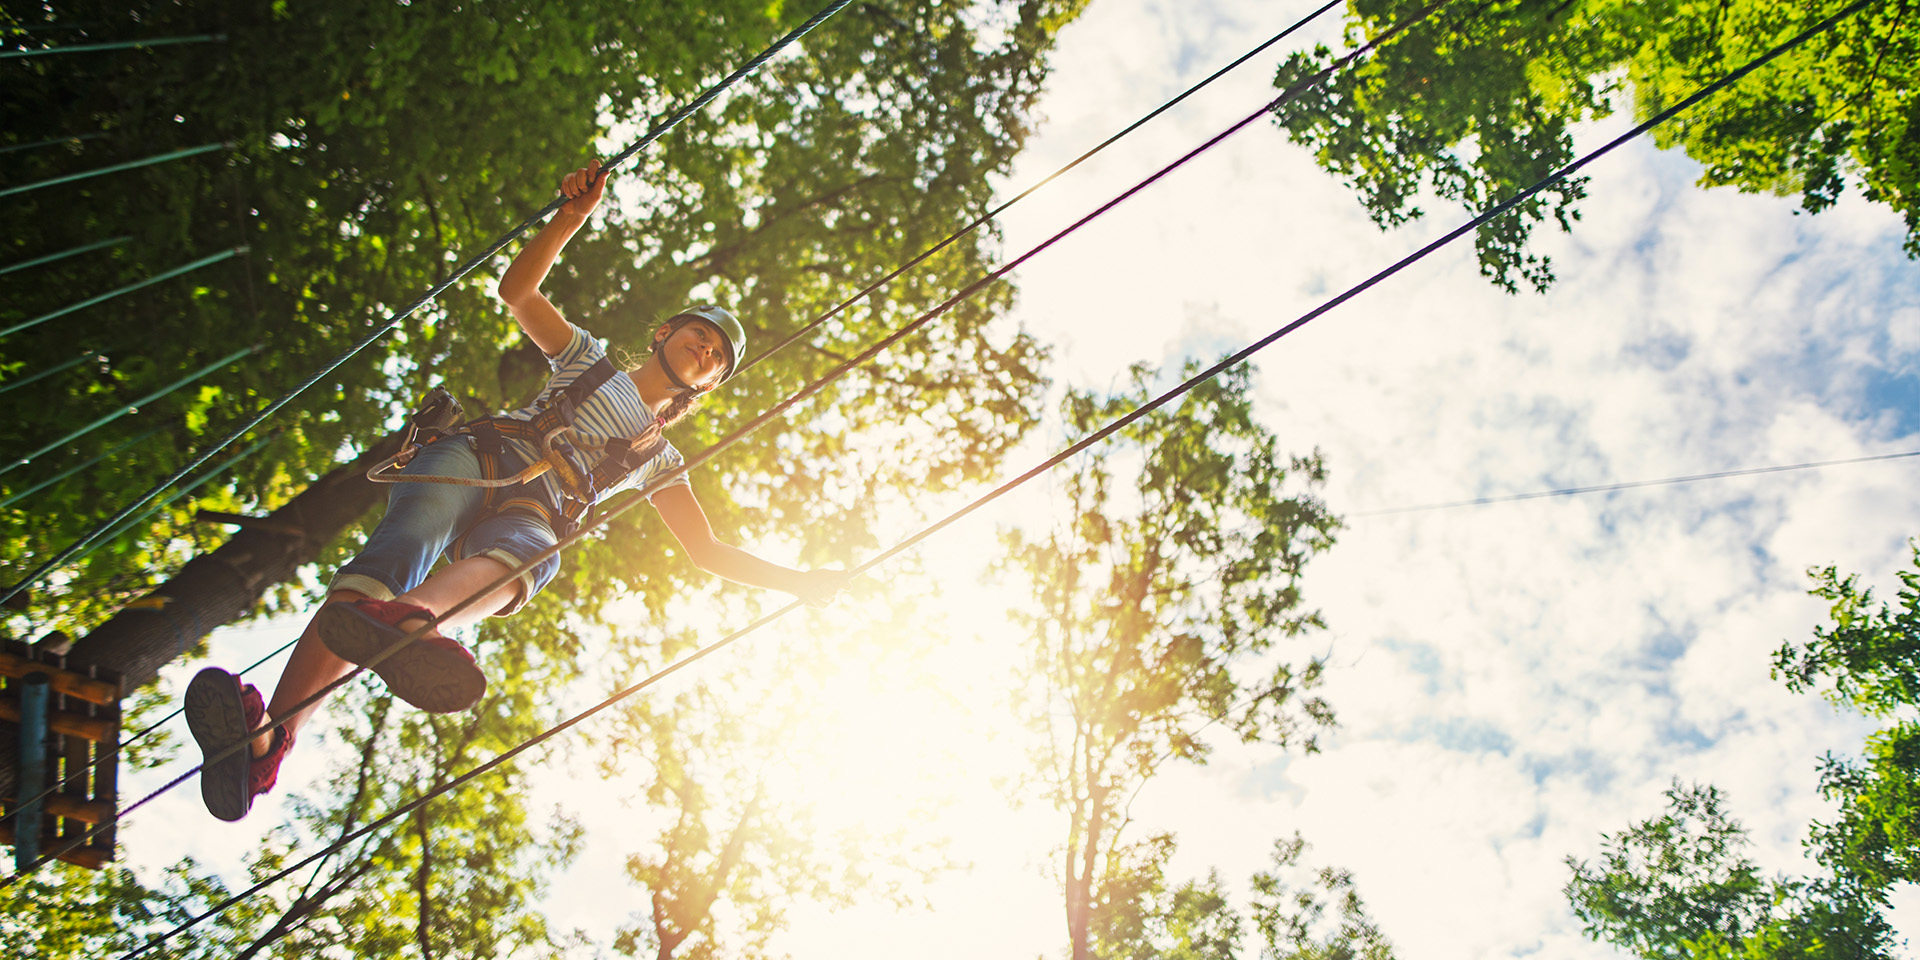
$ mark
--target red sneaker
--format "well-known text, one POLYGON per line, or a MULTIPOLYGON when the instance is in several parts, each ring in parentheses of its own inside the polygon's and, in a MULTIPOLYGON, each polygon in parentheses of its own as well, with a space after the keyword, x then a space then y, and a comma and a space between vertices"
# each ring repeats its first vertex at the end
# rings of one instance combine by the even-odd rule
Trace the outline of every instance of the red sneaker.
POLYGON ((264 702, 256 687, 242 683, 237 676, 219 668, 206 668, 197 674, 186 691, 184 711, 191 732, 203 753, 201 780, 203 799, 209 811, 220 820, 237 821, 249 812, 253 798, 269 791, 275 785, 280 764, 292 746, 294 737, 286 727, 276 728, 269 753, 256 759, 247 744, 265 723, 264 702), (237 744, 241 747, 225 757, 219 755, 237 744))
MULTIPOLYGON (((436 632, 421 637, 370 667, 397 697, 421 709, 438 714, 467 710, 485 694, 486 678, 465 646, 436 632)), ((400 642, 409 633, 398 625, 409 617, 433 617, 428 609, 395 601, 363 599, 351 603, 335 602, 322 607, 315 621, 321 639, 336 656, 358 665, 364 665, 400 642)))

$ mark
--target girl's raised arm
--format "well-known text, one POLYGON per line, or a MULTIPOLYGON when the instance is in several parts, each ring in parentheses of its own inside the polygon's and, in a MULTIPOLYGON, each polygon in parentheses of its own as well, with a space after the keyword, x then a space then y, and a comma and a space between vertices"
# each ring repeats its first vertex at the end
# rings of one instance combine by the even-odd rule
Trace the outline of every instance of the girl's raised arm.
POLYGON ((529 337, 547 356, 556 356, 572 340, 569 325, 540 289, 557 255, 601 201, 605 178, 598 161, 593 159, 587 167, 576 170, 564 178, 560 192, 569 199, 515 257, 498 283, 497 293, 529 337))

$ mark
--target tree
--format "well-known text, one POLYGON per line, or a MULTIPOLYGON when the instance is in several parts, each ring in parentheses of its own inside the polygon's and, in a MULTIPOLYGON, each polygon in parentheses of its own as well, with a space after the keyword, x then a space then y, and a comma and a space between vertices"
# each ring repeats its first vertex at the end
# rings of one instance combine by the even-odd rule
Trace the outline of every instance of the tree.
MULTIPOLYGON (((1636 119, 1647 117, 1845 6, 1846 0, 1783 4, 1752 0, 1697 4, 1686 0, 1495 0, 1443 8, 1371 56, 1276 111, 1276 120, 1330 172, 1344 179, 1383 230, 1421 217, 1423 191, 1478 213, 1573 159, 1572 127, 1630 107, 1636 119)), ((1703 167, 1700 184, 1800 197, 1804 209, 1814 214, 1832 205, 1850 183, 1869 201, 1889 205, 1907 221, 1907 253, 1920 257, 1920 170, 1912 127, 1920 57, 1920 32, 1911 29, 1911 0, 1873 4, 1733 88, 1665 123, 1653 133, 1660 148, 1680 147, 1703 167)), ((1523 281, 1541 291, 1555 278, 1549 258, 1529 251, 1533 225, 1548 220, 1569 231, 1585 193, 1583 178, 1557 184, 1481 228, 1475 240, 1482 274, 1510 293, 1523 281)), ((1349 40, 1415 17, 1422 0, 1351 0, 1349 40)), ((1324 48, 1293 56, 1277 73, 1281 88, 1329 63, 1334 54, 1324 48)))
POLYGON ((1920 726, 1895 715, 1920 703, 1912 659, 1920 647, 1920 548, 1915 544, 1915 569, 1901 572, 1900 607, 1874 604, 1873 592, 1831 567, 1813 571, 1815 594, 1831 602, 1831 624, 1816 628, 1812 642, 1782 645, 1775 653, 1774 674, 1796 692, 1819 691, 1837 706, 1893 722, 1868 738, 1861 758, 1825 756, 1820 763, 1821 790, 1841 811, 1834 823, 1810 823, 1805 847, 1816 868, 1804 877, 1764 878, 1743 853, 1745 830, 1725 811, 1723 794, 1708 785, 1668 790, 1669 812, 1615 835, 1603 835, 1603 854, 1597 866, 1569 858, 1573 876, 1565 892, 1590 933, 1646 957, 1891 957, 1896 947, 1886 913, 1892 887, 1920 879, 1920 726))
POLYGON ((1269 867, 1253 874, 1249 918, 1240 916, 1216 870, 1203 881, 1189 880, 1169 889, 1163 869, 1175 846, 1172 836, 1161 834, 1134 848, 1135 858, 1128 866, 1129 888, 1096 918, 1098 955, 1113 960, 1234 960, 1256 949, 1261 960, 1393 960, 1393 946, 1366 911, 1350 872, 1333 867, 1305 868, 1300 861, 1308 846, 1300 836, 1274 842, 1269 867))
MULTIPOLYGON (((1330 546, 1338 523, 1312 494, 1325 477, 1319 456, 1283 456, 1276 438, 1253 420, 1248 369, 1239 367, 1197 387, 1176 406, 1140 421, 1078 461, 1061 483, 1054 514, 1065 519, 1040 535, 1009 530, 1004 571, 1034 585, 1034 605, 1012 613, 1035 637, 1018 704, 1041 741, 1034 754, 1043 793, 1067 818, 1060 865, 1069 938, 1075 960, 1110 953, 1111 911, 1127 909, 1160 860, 1160 837, 1131 845, 1123 839, 1130 799, 1170 758, 1203 764, 1209 750, 1202 731, 1217 724, 1238 737, 1315 750, 1317 730, 1333 722, 1330 707, 1312 694, 1322 665, 1271 656, 1277 643, 1321 624, 1317 613, 1300 609, 1299 581, 1308 558, 1330 546)), ((1070 390, 1062 408, 1069 431, 1080 436, 1146 400, 1155 375, 1136 365, 1128 388, 1108 397, 1070 390)))

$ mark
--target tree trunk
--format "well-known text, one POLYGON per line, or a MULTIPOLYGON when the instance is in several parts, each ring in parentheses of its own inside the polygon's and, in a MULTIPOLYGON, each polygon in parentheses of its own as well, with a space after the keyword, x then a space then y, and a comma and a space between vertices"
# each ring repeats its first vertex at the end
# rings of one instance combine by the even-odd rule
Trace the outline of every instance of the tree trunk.
POLYGON ((367 468, 398 450, 399 434, 382 439, 361 457, 326 474, 268 517, 274 524, 303 531, 297 536, 269 529, 244 528, 217 549, 192 559, 165 583, 131 604, 76 643, 70 656, 81 663, 93 663, 121 674, 123 691, 129 692, 153 680, 161 667, 175 659, 213 629, 251 614, 269 587, 291 579, 301 566, 313 562, 328 543, 385 497, 385 488, 364 479, 367 468))

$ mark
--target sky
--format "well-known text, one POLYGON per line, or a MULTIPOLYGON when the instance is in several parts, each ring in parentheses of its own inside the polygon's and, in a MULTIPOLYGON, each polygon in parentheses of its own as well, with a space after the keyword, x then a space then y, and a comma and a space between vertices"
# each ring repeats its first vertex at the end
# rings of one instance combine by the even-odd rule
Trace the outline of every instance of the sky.
MULTIPOLYGON (((1890 595, 1920 520, 1912 460, 1385 517, 1367 511, 1485 496, 1919 449, 1914 360, 1920 349, 1920 267, 1901 256, 1898 219, 1851 196, 1817 217, 1796 214, 1792 200, 1695 188, 1696 164, 1641 140, 1596 163, 1575 234, 1538 234, 1561 279, 1549 294, 1505 295, 1478 276, 1468 244, 1450 247, 1271 347, 1255 361, 1259 418, 1291 449, 1325 455, 1328 505, 1349 519, 1336 547, 1311 563, 1303 590, 1329 627, 1300 641, 1302 654, 1328 657, 1325 694, 1341 721, 1312 757, 1222 740, 1208 766, 1171 768, 1135 799, 1131 831, 1176 833, 1175 880, 1215 871, 1241 896, 1275 840, 1301 833, 1310 863, 1351 869, 1369 910, 1404 959, 1621 956, 1584 938, 1563 897, 1567 857, 1594 857, 1602 834, 1659 813, 1670 782, 1715 783, 1752 833, 1751 855, 1767 869, 1799 874, 1805 823, 1829 813, 1816 791, 1819 755, 1854 752, 1871 726, 1769 678, 1770 651, 1823 622, 1805 571, 1833 565, 1890 595)), ((1061 822, 1017 783, 1025 742, 1004 708, 1006 678, 1024 652, 1001 587, 979 581, 1001 526, 1045 521, 1055 501, 1039 483, 930 543, 917 560, 943 589, 915 600, 930 626, 820 684, 812 739, 797 745, 793 788, 824 822, 875 823, 921 810, 913 824, 960 865, 914 893, 914 905, 796 906, 773 947, 797 957, 1061 957, 1065 940, 1051 862, 1061 822)), ((1057 384, 1115 385, 1130 363, 1216 357, 1278 327, 1465 218, 1441 201, 1411 227, 1382 234, 1349 193, 1263 121, 1023 267, 1013 319, 1052 346, 1057 384)), ((1017 191, 1294 20, 1306 3, 1100 0, 1062 33, 1035 137, 1003 187, 1017 191)), ((1004 249, 1015 255, 1269 99, 1278 50, 1265 54, 1015 209, 1004 222, 1004 249)), ((563 768, 535 800, 576 810, 589 828, 589 853, 554 885, 545 905, 559 923, 601 935, 645 900, 618 869, 635 813, 563 768)), ((205 815, 188 792, 159 802, 125 846, 155 864, 188 852, 230 864, 252 843, 245 831, 158 831, 205 815)), ((761 647, 819 642, 818 631, 886 608, 883 583, 824 619, 802 617, 768 632, 761 647)), ((285 639, 282 624, 220 632, 217 656, 240 663, 285 639)), ((1058 426, 1043 427, 1006 465, 1010 476, 1058 445, 1058 426)), ((320 750, 290 760, 286 783, 311 784, 326 758, 320 750)), ((1920 931, 1920 899, 1902 890, 1896 924, 1920 931)), ((1584 150, 1625 129, 1612 120, 1578 132, 1584 150)), ((1329 20, 1299 42, 1341 43, 1329 20)), ((888 519, 896 539, 919 525, 905 515, 888 519)))

